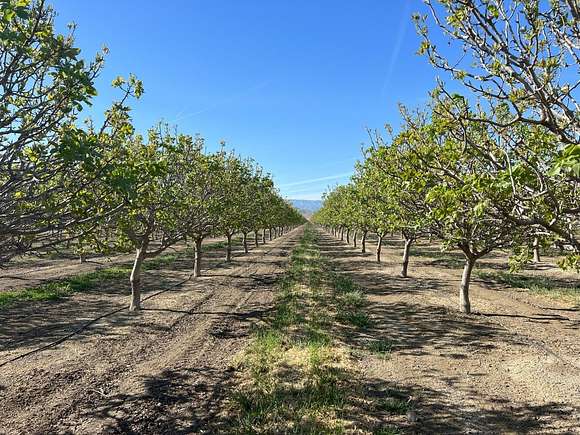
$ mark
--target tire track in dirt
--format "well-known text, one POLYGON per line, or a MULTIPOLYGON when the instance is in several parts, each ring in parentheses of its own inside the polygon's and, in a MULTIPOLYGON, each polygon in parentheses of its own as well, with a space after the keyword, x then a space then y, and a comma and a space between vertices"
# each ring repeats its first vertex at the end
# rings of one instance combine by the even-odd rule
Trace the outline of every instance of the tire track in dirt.
POLYGON ((244 258, 236 259, 236 265, 220 267, 207 272, 207 276, 187 282, 179 291, 170 291, 147 302, 139 317, 123 313, 106 320, 100 327, 39 356, 27 358, 0 375, 0 429, 8 433, 148 433, 174 433, 180 430, 191 430, 207 425, 211 414, 219 410, 218 402, 223 399, 224 391, 222 384, 228 380, 228 368, 232 357, 244 344, 248 329, 267 309, 271 301, 273 280, 264 283, 254 277, 271 276, 282 273, 287 253, 302 230, 297 229, 244 258))

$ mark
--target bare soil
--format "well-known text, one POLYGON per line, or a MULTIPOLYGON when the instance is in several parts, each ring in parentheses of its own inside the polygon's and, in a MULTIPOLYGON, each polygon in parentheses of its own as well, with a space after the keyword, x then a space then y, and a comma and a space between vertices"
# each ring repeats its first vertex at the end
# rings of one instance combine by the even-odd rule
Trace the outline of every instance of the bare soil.
MULTIPOLYGON (((410 279, 399 278, 403 242, 393 238, 385 241, 382 264, 376 264, 373 245, 363 254, 328 234, 320 232, 322 254, 330 258, 337 269, 344 272, 365 289, 370 302, 369 311, 374 321, 372 327, 362 333, 351 335, 351 347, 363 346, 368 337, 379 338, 394 344, 390 358, 361 357, 359 364, 368 379, 409 392, 416 415, 406 421, 392 420, 412 433, 580 433, 580 313, 578 307, 521 290, 489 285, 475 277, 471 287, 472 315, 458 313, 458 290, 463 264, 441 260, 436 246, 420 246, 414 249, 424 252, 422 256, 412 256, 409 267, 410 279)), ((545 263, 536 272, 564 280, 574 279, 573 275, 560 272, 553 266, 545 263)), ((505 268, 506 258, 501 254, 482 261, 481 268, 492 270, 505 268)))
POLYGON ((191 262, 179 261, 168 269, 146 272, 144 280, 145 295, 144 309, 137 314, 126 311, 129 290, 126 283, 119 283, 119 287, 79 293, 58 301, 35 304, 16 304, 0 312, 0 433, 18 434, 77 433, 188 433, 213 432, 212 416, 218 412, 231 377, 231 360, 242 347, 251 328, 270 309, 273 288, 278 275, 283 272, 289 251, 300 236, 301 228, 253 250, 248 255, 235 257, 233 263, 223 264, 221 252, 209 253, 204 262, 205 276, 191 280, 191 262), (74 334, 58 345, 38 352, 33 351, 68 336, 74 334), (31 351, 30 355, 12 362, 5 362, 31 351))

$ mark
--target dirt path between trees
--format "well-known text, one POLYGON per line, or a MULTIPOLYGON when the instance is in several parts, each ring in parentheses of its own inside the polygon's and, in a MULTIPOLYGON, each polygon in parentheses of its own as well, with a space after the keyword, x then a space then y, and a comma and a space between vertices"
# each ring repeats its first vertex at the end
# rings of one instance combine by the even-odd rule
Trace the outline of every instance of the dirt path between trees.
MULTIPOLYGON (((404 424, 411 433, 580 433, 580 317, 577 309, 512 289, 494 289, 477 279, 472 285, 471 297, 475 315, 464 315, 457 311, 458 288, 461 270, 442 266, 432 259, 417 257, 412 259, 409 268, 411 279, 398 278, 402 248, 391 245, 383 248, 383 264, 377 264, 374 259, 374 245, 365 255, 319 229, 321 253, 330 259, 338 271, 344 272, 365 289, 370 302, 369 311, 374 323, 368 330, 352 337, 353 342, 379 338, 393 343, 391 356, 383 360, 362 357, 360 365, 367 375, 411 392, 418 421, 404 424)), ((491 260, 485 267, 494 267, 491 260)))
MULTIPOLYGON (((206 275, 196 279, 188 279, 192 264, 178 261, 171 268, 147 272, 144 280, 145 297, 163 289, 169 290, 145 301, 143 312, 135 314, 123 310, 102 319, 57 346, 0 367, 0 433, 173 433, 194 433, 205 430, 211 432, 212 416, 218 412, 231 377, 231 359, 242 347, 252 325, 268 312, 276 279, 284 270, 288 254, 302 233, 300 228, 226 264, 221 263, 221 253, 205 258, 206 275)), ((58 339, 99 315, 127 306, 127 285, 120 282, 119 287, 91 293, 79 293, 52 303, 10 306, 0 314, 0 363, 58 339)))

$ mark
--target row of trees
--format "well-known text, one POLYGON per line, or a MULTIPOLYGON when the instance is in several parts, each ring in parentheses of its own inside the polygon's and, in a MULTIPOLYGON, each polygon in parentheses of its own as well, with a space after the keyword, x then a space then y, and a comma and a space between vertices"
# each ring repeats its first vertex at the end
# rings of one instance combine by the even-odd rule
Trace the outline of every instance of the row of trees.
POLYGON ((135 251, 135 260, 130 278, 132 289, 130 310, 140 309, 141 273, 143 261, 158 255, 178 242, 191 241, 195 244, 194 276, 200 276, 202 240, 209 236, 223 236, 227 239, 226 260, 231 260, 233 234, 243 233, 246 252, 248 233, 254 232, 256 245, 260 229, 265 243, 267 228, 270 238, 303 221, 301 215, 279 196, 269 175, 251 160, 245 160, 224 149, 211 153, 205 150, 203 138, 176 133, 163 124, 153 128, 144 136, 136 133, 132 123, 129 100, 139 98, 143 92, 142 83, 134 77, 114 79, 113 84, 122 94, 104 114, 102 124, 98 125, 88 118, 84 123, 78 120, 96 94, 94 83, 103 67, 105 50, 88 63, 80 57, 80 50, 74 46, 74 25, 66 36, 54 32, 54 11, 41 0, 1 0, 0 9, 0 267, 15 256, 33 252, 44 252, 72 242, 80 251, 135 251))
POLYGON ((401 274, 406 277, 410 250, 414 241, 421 237, 440 238, 445 248, 458 248, 464 253, 465 261, 460 291, 460 309, 470 313, 469 286, 472 271, 478 259, 497 249, 513 248, 512 266, 517 267, 535 257, 541 244, 556 243, 568 251, 560 266, 580 272, 580 120, 577 101, 580 66, 580 35, 578 2, 564 0, 554 1, 547 5, 535 0, 447 0, 435 5, 426 0, 437 28, 461 49, 457 60, 448 60, 431 41, 427 16, 414 16, 422 41, 420 52, 426 54, 436 68, 449 73, 467 89, 466 96, 452 92, 440 80, 426 109, 413 111, 401 106, 402 127, 398 133, 369 131, 370 144, 349 185, 338 187, 326 195, 324 206, 314 218, 334 231, 361 231, 364 239, 368 230, 378 234, 377 260, 380 260, 380 242, 387 232, 398 231, 405 240, 401 274))

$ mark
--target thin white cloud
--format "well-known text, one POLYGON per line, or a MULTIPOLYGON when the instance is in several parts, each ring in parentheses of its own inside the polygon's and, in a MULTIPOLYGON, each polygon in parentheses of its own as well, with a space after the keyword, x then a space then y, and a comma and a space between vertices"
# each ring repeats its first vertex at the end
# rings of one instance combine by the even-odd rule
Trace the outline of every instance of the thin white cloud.
POLYGON ((328 176, 324 177, 316 178, 283 184, 279 185, 280 188, 285 188, 289 187, 296 186, 311 184, 318 182, 332 180, 352 176, 352 171, 350 172, 328 176))
POLYGON ((243 97, 247 96, 255 91, 265 87, 272 82, 268 80, 257 84, 247 89, 224 99, 204 108, 197 111, 183 114, 184 110, 180 111, 176 116, 177 117, 173 120, 169 123, 176 123, 188 118, 213 110, 229 103, 243 97))
POLYGON ((322 192, 316 192, 314 193, 306 194, 297 196, 295 195, 288 195, 287 197, 288 199, 303 200, 321 200, 322 196, 322 192))
MULTIPOLYGON (((298 193, 309 192, 313 192, 313 186, 308 186, 310 187, 302 188, 296 188, 284 189, 284 191, 286 194, 293 195, 298 193)), ((322 189, 320 188, 316 188, 316 191, 320 191, 322 189)))
POLYGON ((409 17, 411 8, 411 1, 407 1, 404 9, 402 15, 397 35, 391 56, 381 90, 381 97, 384 95, 389 84, 396 64, 399 59, 399 56, 403 41, 406 35, 407 31, 410 21, 409 17))

